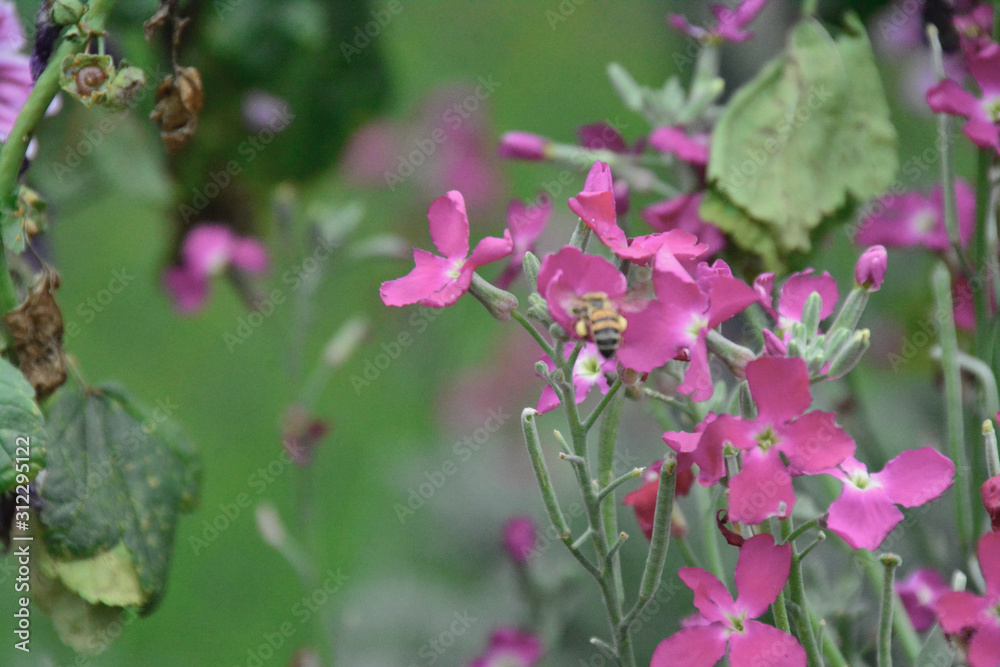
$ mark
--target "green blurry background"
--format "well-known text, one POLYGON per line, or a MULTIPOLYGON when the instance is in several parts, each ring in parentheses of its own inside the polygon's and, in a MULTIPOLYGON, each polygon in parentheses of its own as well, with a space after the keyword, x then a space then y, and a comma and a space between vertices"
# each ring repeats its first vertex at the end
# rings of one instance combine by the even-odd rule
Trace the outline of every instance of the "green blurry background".
MULTIPOLYGON (((105 116, 68 101, 59 115, 46 121, 39 134, 41 152, 28 177, 50 203, 49 248, 64 281, 58 296, 66 320, 78 323, 80 333, 65 342, 90 384, 117 379, 148 403, 172 404, 173 416, 200 447, 204 469, 202 505, 180 521, 167 596, 155 614, 130 625, 105 654, 82 660, 60 645, 48 620, 35 609, 29 657, 0 642, 0 665, 285 665, 297 648, 316 646, 326 662, 347 666, 461 665, 480 652, 493 628, 526 621, 512 568, 499 545, 501 525, 513 514, 526 514, 546 525, 519 432, 518 416, 542 387, 531 371, 537 355, 514 324, 498 325, 470 298, 440 313, 382 307, 377 284, 410 271, 410 260, 359 259, 351 245, 387 232, 427 249, 426 206, 445 191, 424 192, 419 173, 395 190, 346 185, 337 159, 349 133, 377 114, 417 126, 432 91, 491 78, 500 84, 473 119, 493 142, 503 131, 521 129, 572 143, 575 126, 612 121, 633 141, 647 128, 616 99, 604 73, 608 61, 620 62, 639 82, 656 87, 677 70, 677 56, 691 46, 667 28, 662 17, 703 3, 559 1, 403 1, 373 43, 346 64, 339 44, 391 3, 218 0, 203 2, 179 61, 201 67, 206 80, 204 122, 190 150, 168 162, 147 117, 151 98, 123 116, 69 174, 54 170, 105 116), (250 312, 230 283, 218 279, 207 308, 195 317, 178 318, 159 285, 159 275, 175 250, 175 208, 207 181, 207 172, 238 156, 237 145, 254 134, 239 124, 239 100, 253 87, 287 98, 297 120, 247 166, 244 177, 207 211, 266 239, 276 262, 262 287, 290 297, 232 352, 224 341, 250 312), (298 356, 308 376, 330 335, 355 314, 369 318, 374 331, 321 394, 315 413, 333 425, 311 468, 304 471, 282 462, 281 415, 306 384, 288 365, 298 356), (284 182, 280 203, 301 239, 309 222, 329 220, 353 201, 364 205, 364 217, 342 249, 324 263, 309 322, 294 321, 294 292, 282 276, 300 266, 310 251, 288 246, 276 222, 275 188, 284 182), (313 548, 319 568, 345 580, 313 613, 303 614, 302 597, 313 593, 257 531, 252 508, 263 501, 276 505, 290 533, 313 548), (403 331, 414 338, 368 385, 353 383, 403 331), (487 424, 491 411, 506 418, 478 452, 455 446, 487 424), (135 277, 99 313, 86 304, 107 288, 116 271, 135 277), (411 514, 397 514, 422 484, 437 482, 432 494, 411 514), (312 498, 310 511, 300 514, 298 498, 312 498)), ((856 437, 877 441, 875 466, 921 438, 939 437, 925 351, 884 389, 888 369, 877 364, 907 332, 899 322, 921 312, 925 304, 906 296, 906 276, 921 281, 927 266, 916 255, 889 268, 905 288, 889 286, 876 299, 884 319, 869 323, 885 343, 852 381, 859 397, 844 419, 856 437), (912 417, 892 426, 867 416, 890 412, 912 417)), ((596 590, 558 543, 536 558, 537 576, 547 586, 564 585, 544 632, 549 665, 606 664, 585 639, 607 634, 596 590)), ((473 239, 500 232, 509 197, 532 198, 560 172, 544 164, 498 164, 497 197, 472 212, 473 239)), ((759 39, 727 52, 726 70, 745 77, 779 47, 791 6, 775 2, 758 24, 759 39)), ((156 7, 147 0, 120 4, 111 44, 149 72, 166 53, 142 42, 139 25, 156 7)), ((634 404, 625 415, 621 470, 662 457, 661 429, 634 404)), ((641 661, 688 611, 688 594, 666 586, 658 612, 646 619, 637 641, 641 661)), ((931 122, 896 106, 904 159, 932 144, 931 122)), ((547 250, 565 241, 573 225, 564 200, 578 191, 584 178, 578 173, 556 198, 547 250)), ((634 536, 623 548, 626 576, 633 591, 646 547, 633 518, 623 511, 620 525, 634 536)), ((847 289, 855 250, 838 240, 820 261, 847 289)), ((574 502, 568 471, 552 461, 563 497, 574 502)), ((12 589, 9 558, 0 562, 0 582, 12 589)), ((0 616, 10 617, 13 594, 0 594, 0 616)), ((543 434, 561 425, 554 416, 543 421, 543 434)), ((23 16, 32 16, 37 3, 19 2, 23 16)), ((680 560, 671 555, 667 578, 680 560)), ((828 401, 844 399, 844 385, 828 401)))

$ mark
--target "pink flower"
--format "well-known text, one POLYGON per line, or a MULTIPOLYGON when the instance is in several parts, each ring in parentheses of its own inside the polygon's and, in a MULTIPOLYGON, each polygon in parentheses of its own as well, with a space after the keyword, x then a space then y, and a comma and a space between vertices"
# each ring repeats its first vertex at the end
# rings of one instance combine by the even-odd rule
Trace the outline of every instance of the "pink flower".
POLYGON ((985 595, 979 596, 967 591, 949 592, 942 595, 934 606, 943 631, 950 635, 971 635, 968 640, 967 660, 971 667, 997 667, 997 657, 1000 653, 1000 618, 995 611, 1000 603, 1000 533, 988 533, 981 538, 978 544, 977 553, 980 567, 986 587, 985 595))
POLYGON ((512 518, 505 523, 503 530, 503 541, 506 552, 516 564, 522 565, 527 563, 535 546, 536 538, 536 527, 534 521, 527 517, 520 516, 512 518))
POLYGON ((187 314, 202 308, 207 297, 209 278, 221 273, 230 266, 252 273, 262 273, 267 269, 268 263, 267 251, 261 243, 253 238, 236 236, 228 226, 214 223, 207 223, 196 226, 188 233, 183 242, 181 264, 170 268, 163 276, 164 287, 171 293, 177 311, 187 314))
POLYGON ((991 520, 991 527, 994 532, 1000 532, 1000 475, 996 475, 986 480, 980 487, 981 497, 985 508, 991 520))
POLYGON ((716 483, 725 473, 722 449, 727 441, 742 451, 742 470, 730 479, 729 520, 756 525, 771 516, 789 517, 796 500, 790 476, 827 472, 854 453, 854 440, 836 425, 832 413, 816 411, 805 413, 811 403, 809 374, 805 362, 799 358, 760 358, 746 365, 746 378, 759 415, 753 420, 723 414, 705 425, 702 433, 667 432, 663 439, 678 453, 691 453, 700 470, 698 482, 705 486, 716 483))
POLYGON ((646 207, 641 212, 642 217, 657 231, 665 232, 676 229, 684 231, 695 236, 699 242, 707 246, 705 256, 712 256, 719 252, 726 244, 725 236, 717 227, 705 221, 698 212, 704 197, 704 191, 697 191, 659 202, 646 207))
POLYGON ((653 147, 665 153, 676 155, 682 161, 698 167, 704 167, 708 164, 709 154, 709 135, 702 133, 690 136, 679 126, 664 126, 656 129, 650 135, 649 142, 653 147))
MULTIPOLYGON (((642 476, 643 484, 637 489, 625 495, 622 501, 624 505, 633 507, 636 516, 637 522, 647 539, 651 539, 655 514, 656 500, 659 487, 659 477, 663 463, 662 459, 646 468, 642 476)), ((694 476, 690 464, 684 465, 678 459, 677 477, 675 489, 675 497, 687 495, 694 480, 694 476)), ((678 527, 672 517, 671 522, 671 534, 677 535, 678 527)))
POLYGON ((624 232, 617 223, 614 185, 610 169, 606 163, 598 161, 592 167, 585 181, 584 190, 569 200, 568 205, 599 238, 607 246, 618 256, 633 262, 643 263, 657 256, 657 268, 664 260, 660 255, 661 251, 668 254, 670 259, 691 260, 704 254, 707 248, 692 235, 679 230, 627 239, 624 232))
POLYGON ((15 4, 11 2, 0 2, 0 141, 4 141, 12 128, 15 120, 33 88, 33 81, 30 70, 28 56, 18 53, 25 43, 24 34, 15 4))
MULTIPOLYGON (((594 343, 587 341, 578 355, 574 365, 572 381, 575 387, 576 403, 583 403, 592 388, 596 386, 602 395, 607 393, 610 388, 606 374, 615 372, 616 366, 614 359, 605 358, 594 343)), ((547 384, 543 388, 536 409, 540 413, 549 412, 560 404, 559 399, 552 387, 547 384)), ((543 355, 541 360, 545 362, 550 372, 555 370, 555 365, 547 356, 543 355)), ((564 353, 567 359, 571 356, 573 349, 567 348, 564 353)))
MULTIPOLYGON (((935 251, 943 252, 951 246, 945 225, 942 192, 939 186, 934 189, 929 198, 917 192, 886 196, 876 203, 877 211, 867 216, 861 224, 855 237, 856 242, 863 245, 881 244, 890 247, 907 247, 921 245, 935 251)), ((967 182, 958 177, 955 188, 957 217, 960 238, 964 247, 971 236, 975 222, 975 192, 967 182)))
POLYGON ((920 633, 932 627, 936 619, 934 611, 934 607, 940 597, 951 590, 941 574, 931 569, 923 569, 915 571, 903 581, 896 581, 895 586, 897 592, 914 628, 920 633))
POLYGON ((521 632, 514 628, 505 627, 495 630, 489 641, 489 645, 485 653, 471 661, 467 667, 532 667, 537 664, 542 654, 541 644, 538 638, 531 634, 521 632))
POLYGON ((418 249, 413 250, 415 268, 406 276, 382 283, 380 293, 383 303, 390 306, 400 306, 419 303, 425 306, 439 308, 451 305, 468 290, 475 269, 509 255, 514 248, 509 230, 505 230, 503 238, 487 237, 480 241, 469 256, 469 223, 463 196, 459 191, 451 191, 432 202, 428 210, 429 228, 432 241, 442 256, 418 249))
POLYGON ((552 207, 552 199, 547 196, 536 205, 527 205, 517 200, 511 201, 507 212, 508 228, 511 234, 513 245, 513 249, 508 266, 495 283, 500 289, 507 289, 520 272, 524 257, 526 252, 534 250, 535 242, 543 231, 551 213, 552 207))
POLYGON ((692 26, 685 17, 675 14, 670 16, 669 23, 677 30, 695 39, 706 42, 717 43, 723 41, 742 42, 752 37, 753 33, 744 29, 764 7, 768 0, 743 0, 735 10, 720 4, 711 5, 711 10, 717 21, 717 25, 713 28, 708 29, 692 26))
POLYGON ((534 161, 546 159, 547 148, 551 145, 552 141, 540 135, 519 131, 512 131, 504 134, 500 137, 498 148, 498 155, 503 158, 529 160, 534 161))
POLYGON ((546 300, 550 315, 571 336, 575 330, 578 316, 573 312, 582 295, 591 292, 601 292, 613 301, 625 296, 627 288, 627 279, 612 263, 601 257, 583 254, 577 247, 565 246, 557 253, 547 255, 542 259, 538 279, 538 291, 546 300))
POLYGON ((679 575, 686 585, 694 591, 694 603, 700 613, 701 623, 691 623, 659 644, 652 657, 651 667, 672 667, 679 664, 688 667, 711 667, 725 656, 728 648, 731 667, 751 667, 755 665, 770 664, 794 667, 807 665, 805 651, 794 637, 772 626, 753 620, 764 614, 784 587, 790 571, 792 553, 790 544, 775 545, 773 535, 761 534, 750 539, 740 548, 735 574, 737 597, 734 601, 721 581, 701 568, 687 567, 679 570, 679 575))
POLYGON ((844 482, 841 495, 830 505, 827 524, 829 529, 844 539, 852 548, 877 549, 884 539, 903 518, 903 513, 895 506, 915 507, 935 499, 951 486, 956 466, 950 459, 928 446, 917 450, 906 450, 887 463, 882 472, 869 474, 865 465, 849 456, 831 474, 844 482))
POLYGON ((858 285, 865 287, 870 291, 879 291, 887 269, 887 253, 885 247, 881 245, 874 245, 865 250, 856 263, 855 268, 855 279, 858 285))
POLYGON ((978 98, 964 89, 952 79, 946 79, 927 91, 927 102, 934 112, 961 116, 968 119, 962 130, 980 148, 993 148, 1000 151, 1000 127, 996 126, 1000 118, 1000 46, 993 42, 976 51, 967 55, 970 70, 980 89, 982 97, 978 98))
POLYGON ((827 271, 817 276, 812 268, 791 275, 782 286, 779 297, 777 311, 771 306, 774 274, 770 273, 761 274, 754 280, 754 289, 763 308, 776 320, 779 332, 786 332, 793 323, 801 322, 804 307, 808 298, 815 292, 820 295, 822 302, 820 320, 825 319, 831 315, 839 298, 839 294, 836 282, 827 271))

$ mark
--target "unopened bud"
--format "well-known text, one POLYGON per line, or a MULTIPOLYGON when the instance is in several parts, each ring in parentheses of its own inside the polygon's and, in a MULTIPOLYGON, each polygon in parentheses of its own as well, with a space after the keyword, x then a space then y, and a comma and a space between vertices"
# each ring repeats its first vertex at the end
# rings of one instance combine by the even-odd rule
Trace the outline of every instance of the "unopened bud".
POLYGON ((855 367, 870 346, 870 332, 867 328, 855 332, 849 341, 831 362, 827 374, 827 379, 838 379, 855 367))
POLYGON ((469 292, 482 303, 494 318, 503 322, 510 321, 511 312, 518 307, 518 300, 514 295, 495 286, 473 273, 469 292))
POLYGON ((825 345, 825 354, 827 358, 834 358, 839 354, 850 339, 853 333, 852 331, 843 328, 839 328, 826 336, 825 345))
POLYGON ((993 532, 1000 532, 1000 475, 996 475, 986 480, 981 487, 981 495, 984 506, 990 517, 993 532))
POLYGON ((503 530, 503 541, 506 552, 517 565, 525 565, 535 547, 536 537, 536 527, 532 519, 525 517, 514 517, 505 524, 503 530))
POLYGON ((539 270, 540 272, 540 262, 535 254, 530 251, 526 251, 522 261, 522 269, 530 284, 533 288, 537 285, 539 270))
POLYGON ((805 336, 810 338, 815 335, 818 330, 821 317, 822 305, 822 296, 817 292, 812 292, 806 300, 802 311, 801 322, 804 329, 805 336))
POLYGON ((786 356, 788 350, 786 344, 776 334, 765 328, 762 332, 764 343, 765 356, 782 358, 786 356))
POLYGON ((501 136, 498 147, 499 157, 506 158, 528 160, 543 160, 547 158, 546 150, 552 143, 549 139, 533 133, 515 131, 508 132, 501 136))
POLYGON ((52 5, 51 14, 53 23, 57 25, 72 25, 77 23, 82 17, 86 9, 84 5, 77 0, 55 0, 52 5))
POLYGON ((887 269, 887 252, 885 247, 881 245, 875 245, 868 248, 859 258, 855 266, 855 278, 858 285, 870 291, 879 291, 887 269))

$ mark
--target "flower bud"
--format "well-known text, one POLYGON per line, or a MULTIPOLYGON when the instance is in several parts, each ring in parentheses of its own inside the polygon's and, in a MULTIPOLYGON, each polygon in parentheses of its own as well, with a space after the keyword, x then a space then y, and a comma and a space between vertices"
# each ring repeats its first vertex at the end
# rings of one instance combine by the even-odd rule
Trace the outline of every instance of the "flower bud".
POLYGON ((55 0, 51 6, 51 14, 53 23, 57 25, 72 25, 79 22, 87 8, 78 0, 55 0))
POLYGON ((776 335, 768 329, 763 329, 762 333, 764 341, 764 346, 765 356, 782 358, 786 356, 787 352, 787 347, 784 342, 776 335))
POLYGON ((493 317, 499 321, 505 322, 510 320, 510 313, 518 307, 518 300, 514 295, 495 286, 473 273, 469 291, 472 295, 484 305, 493 317))
POLYGON ((526 251, 522 261, 522 269, 530 284, 533 288, 537 285, 539 270, 540 272, 540 262, 535 254, 530 251, 526 251))
POLYGON ((802 310, 801 321, 807 339, 813 337, 818 330, 821 317, 822 305, 822 296, 817 292, 812 292, 806 300, 802 310))
POLYGON ((498 148, 498 153, 500 157, 506 158, 528 160, 546 160, 546 150, 552 143, 549 139, 533 133, 514 131, 508 132, 501 136, 498 148))
POLYGON ((503 530, 503 542, 507 553, 516 565, 525 565, 535 547, 536 539, 536 527, 532 519, 525 517, 514 517, 505 524, 503 530))
POLYGON ((850 340, 832 360, 827 371, 827 379, 838 379, 855 367, 870 346, 870 332, 867 328, 854 332, 850 340))
POLYGON ((868 248, 859 258, 855 267, 855 278, 858 285, 870 291, 879 291, 887 269, 887 252, 885 247, 881 245, 875 245, 868 248))
POLYGON ((1000 532, 1000 474, 986 480, 981 487, 981 494, 984 506, 990 517, 993 532, 1000 532))

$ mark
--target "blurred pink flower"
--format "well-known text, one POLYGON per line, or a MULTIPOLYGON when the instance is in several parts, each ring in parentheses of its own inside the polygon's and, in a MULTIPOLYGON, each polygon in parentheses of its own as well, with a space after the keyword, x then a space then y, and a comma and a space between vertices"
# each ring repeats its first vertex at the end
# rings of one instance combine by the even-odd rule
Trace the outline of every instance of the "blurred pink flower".
POLYGON ((522 565, 527 563, 535 546, 536 540, 536 526, 532 518, 521 516, 510 518, 503 527, 503 541, 506 552, 516 564, 522 565))
POLYGON ((535 635, 521 632, 514 628, 504 627, 496 630, 491 636, 487 650, 481 655, 470 662, 467 667, 532 667, 537 664, 542 654, 541 643, 535 635))
POLYGON ((0 2, 0 141, 5 140, 13 125, 18 113, 26 101, 33 87, 33 81, 30 71, 28 56, 17 52, 24 46, 25 41, 23 29, 14 2, 0 2))
POLYGON ((753 33, 743 29, 753 21, 766 4, 768 0, 743 0, 734 10, 722 4, 715 4, 711 5, 711 11, 716 19, 716 25, 711 28, 703 28, 691 25, 684 16, 677 14, 671 15, 668 20, 669 24, 677 30, 693 38, 701 41, 718 43, 722 41, 741 42, 753 37, 753 33))
POLYGON ((220 274, 230 266, 250 273, 261 273, 266 271, 269 262, 266 248, 255 238, 237 236, 228 226, 216 223, 204 223, 193 228, 185 237, 181 252, 181 263, 168 269, 163 277, 164 286, 171 295, 177 310, 185 315, 195 312, 203 306, 208 294, 208 283, 210 278, 220 274))
POLYGON ((543 231, 552 211, 552 199, 543 193, 538 196, 538 204, 528 205, 518 200, 512 201, 508 207, 507 220, 513 243, 513 250, 507 267, 494 283, 502 289, 507 289, 520 272, 525 254, 529 251, 534 251, 535 242, 543 231))
POLYGON ((962 130, 980 148, 992 148, 1000 152, 1000 128, 997 124, 1000 119, 1000 109, 997 105, 997 100, 1000 95, 1000 45, 993 42, 977 51, 967 55, 970 70, 983 96, 979 98, 964 89, 952 79, 946 79, 927 91, 927 103, 934 112, 961 116, 968 119, 962 130))
MULTIPOLYGON (((941 187, 937 186, 928 198, 919 192, 910 192, 885 196, 875 204, 875 211, 864 218, 855 235, 855 242, 865 246, 879 244, 889 247, 907 247, 920 245, 938 252, 947 250, 950 244, 944 220, 943 197, 941 187)), ((955 190, 956 208, 960 239, 964 247, 972 233, 975 222, 975 193, 972 187, 961 178, 957 178, 955 190)))
POLYGON ((1000 601, 1000 533, 988 533, 979 540, 977 552, 979 564, 986 590, 982 596, 966 591, 944 593, 937 601, 935 608, 941 626, 946 634, 968 638, 967 661, 971 667, 997 667, 997 657, 1000 653, 1000 619, 995 612, 1000 601))
POLYGON ((922 632, 930 628, 935 622, 934 606, 940 597, 951 590, 944 578, 940 573, 933 569, 925 568, 913 572, 910 576, 903 580, 895 582, 895 588, 908 615, 914 627, 918 632, 922 632))

